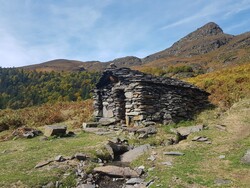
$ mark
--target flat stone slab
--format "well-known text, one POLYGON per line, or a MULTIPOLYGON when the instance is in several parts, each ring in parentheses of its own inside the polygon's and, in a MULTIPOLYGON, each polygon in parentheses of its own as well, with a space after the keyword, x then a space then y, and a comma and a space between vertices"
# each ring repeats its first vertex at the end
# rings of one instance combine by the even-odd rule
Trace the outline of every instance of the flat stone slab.
POLYGON ((242 156, 241 162, 245 164, 250 164, 250 150, 249 148, 243 157, 242 156))
POLYGON ((35 167, 36 168, 40 168, 49 164, 53 161, 51 160, 47 160, 49 161, 43 161, 38 163, 35 167))
POLYGON ((162 154, 167 155, 179 156, 183 156, 185 154, 180 152, 170 151, 172 152, 165 152, 162 154))
POLYGON ((93 184, 80 184, 82 185, 78 185, 77 188, 93 188, 97 187, 93 184))
POLYGON ((99 124, 103 125, 101 126, 106 126, 111 125, 116 123, 118 121, 114 118, 102 118, 99 120, 99 124))
POLYGON ((108 166, 98 167, 94 168, 94 171, 99 173, 106 174, 111 176, 122 177, 135 177, 133 178, 139 177, 138 173, 134 170, 133 170, 128 167, 125 167, 111 166, 112 165, 108 166))
POLYGON ((203 142, 209 141, 208 140, 208 138, 207 137, 197 136, 193 138, 192 141, 203 142))
POLYGON ((136 131, 138 133, 152 134, 156 134, 157 132, 156 127, 154 126, 148 126, 150 127, 145 127, 141 128, 136 131))
POLYGON ((140 184, 144 182, 145 181, 141 178, 132 178, 126 181, 127 186, 128 185, 140 184))
POLYGON ((121 155, 120 159, 121 157, 121 162, 131 162, 135 160, 140 156, 147 152, 150 148, 150 145, 148 144, 144 144, 146 145, 142 145, 135 148, 127 152, 122 155, 121 155))
POLYGON ((180 135, 185 137, 192 133, 197 132, 198 132, 204 129, 204 125, 201 124, 201 125, 192 126, 188 127, 181 127, 177 128, 176 132, 180 134, 180 135))
POLYGON ((108 130, 104 128, 96 128, 90 127, 92 128, 85 128, 84 131, 87 132, 93 133, 104 132, 108 132, 108 130))
POLYGON ((93 128, 94 126, 94 128, 100 125, 100 123, 98 122, 84 122, 82 125, 83 129, 89 128, 93 128))
POLYGON ((49 126, 45 126, 44 136, 45 135, 46 137, 55 136, 53 135, 59 136, 66 135, 67 126, 62 125, 58 126, 60 125, 47 125, 49 126))
POLYGON ((218 179, 215 180, 214 183, 219 186, 231 184, 233 182, 231 180, 218 178, 218 179))
POLYGON ((162 162, 161 164, 167 166, 172 166, 173 165, 172 162, 168 161, 164 161, 166 162, 162 162))

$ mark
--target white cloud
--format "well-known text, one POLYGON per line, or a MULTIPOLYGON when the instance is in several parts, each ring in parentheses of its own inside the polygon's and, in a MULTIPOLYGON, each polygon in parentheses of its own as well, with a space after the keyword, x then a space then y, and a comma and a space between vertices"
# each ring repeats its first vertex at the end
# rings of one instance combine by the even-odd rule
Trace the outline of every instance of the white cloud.
POLYGON ((56 44, 48 44, 40 46, 30 46, 19 40, 9 32, 2 29, 1 31, 0 29, 0 53, 1 61, 0 66, 3 67, 16 67, 38 63, 49 60, 64 57, 67 50, 67 44, 60 42, 56 44))

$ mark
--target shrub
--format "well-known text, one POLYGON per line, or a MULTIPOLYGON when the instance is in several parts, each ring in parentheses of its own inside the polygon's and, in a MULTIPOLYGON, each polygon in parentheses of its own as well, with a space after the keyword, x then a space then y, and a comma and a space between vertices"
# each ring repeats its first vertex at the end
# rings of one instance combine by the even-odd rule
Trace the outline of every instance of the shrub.
POLYGON ((168 68, 167 69, 167 73, 175 73, 175 74, 183 72, 193 72, 193 70, 191 66, 187 66, 186 65, 182 66, 177 66, 175 67, 171 66, 168 68))
POLYGON ((17 128, 23 126, 25 123, 24 119, 22 119, 19 115, 15 114, 11 115, 7 115, 0 117, 0 132, 5 130, 17 128))

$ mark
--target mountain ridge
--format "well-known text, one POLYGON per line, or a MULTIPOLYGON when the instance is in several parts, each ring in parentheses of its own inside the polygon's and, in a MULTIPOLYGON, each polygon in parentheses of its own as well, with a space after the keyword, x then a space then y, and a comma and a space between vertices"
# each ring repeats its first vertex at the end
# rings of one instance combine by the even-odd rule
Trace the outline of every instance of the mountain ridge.
POLYGON ((108 67, 111 62, 118 67, 130 67, 134 69, 142 69, 145 67, 157 67, 162 68, 170 66, 178 66, 184 64, 188 65, 193 64, 202 68, 206 73, 210 64, 215 70, 225 66, 224 62, 228 61, 228 56, 231 54, 235 54, 234 56, 226 66, 230 65, 231 66, 235 65, 242 57, 248 60, 250 59, 247 55, 248 49, 250 45, 250 32, 246 32, 235 36, 229 34, 225 34, 220 26, 213 22, 210 22, 188 34, 176 42, 170 47, 156 53, 147 56, 143 58, 139 58, 134 56, 128 56, 115 59, 107 62, 93 61, 88 61, 84 62, 76 60, 59 59, 53 60, 38 64, 23 67, 19 67, 27 70, 48 71, 101 71, 108 67))

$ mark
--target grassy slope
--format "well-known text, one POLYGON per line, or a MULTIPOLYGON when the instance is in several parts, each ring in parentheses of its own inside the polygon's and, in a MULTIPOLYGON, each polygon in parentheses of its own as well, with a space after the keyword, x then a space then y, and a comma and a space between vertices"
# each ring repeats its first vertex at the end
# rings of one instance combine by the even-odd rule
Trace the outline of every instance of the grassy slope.
MULTIPOLYGON (((156 146, 153 151, 157 152, 156 161, 152 162, 146 159, 152 154, 150 152, 131 164, 133 166, 145 165, 146 169, 155 166, 156 168, 148 173, 149 175, 148 179, 156 179, 152 187, 183 187, 216 187, 214 181, 219 178, 230 180, 232 183, 227 187, 249 187, 250 183, 249 176, 250 170, 250 166, 241 164, 240 159, 244 153, 250 146, 250 99, 245 99, 233 105, 228 111, 223 113, 218 109, 205 111, 199 115, 195 121, 181 123, 176 125, 166 126, 159 125, 157 135, 143 140, 129 140, 130 143, 138 144, 149 143, 156 146), (176 145, 168 146, 162 146, 161 144, 167 142, 167 139, 175 136, 169 132, 170 127, 194 125, 198 123, 202 123, 208 126, 210 129, 193 134, 185 140, 176 145), (206 136, 212 141, 211 145, 190 141, 195 136, 206 136), (180 157, 171 157, 162 155, 166 151, 180 151, 186 154, 180 157), (220 131, 214 126, 218 124, 226 125, 226 131, 220 131), (160 163, 166 161, 172 161, 174 167, 166 167, 160 163), (225 155, 226 159, 219 159, 219 155, 225 155)), ((104 141, 108 139, 107 137, 84 133, 80 133, 76 137, 70 138, 52 139, 45 141, 40 141, 39 137, 32 139, 22 139, 0 142, 0 159, 1 163, 0 174, 0 187, 37 187, 45 184, 51 181, 55 182, 59 180, 63 182, 65 186, 73 186, 75 183, 74 178, 74 170, 76 163, 71 164, 72 168, 67 165, 58 167, 55 163, 41 169, 33 169, 38 162, 45 160, 52 159, 57 155, 70 156, 78 152, 86 153, 90 156, 94 156, 96 150, 102 148, 104 141), (68 177, 63 174, 70 174, 68 177)), ((126 138, 126 135, 121 136, 126 138)))
POLYGON ((38 187, 46 184, 51 181, 63 180, 64 186, 75 186, 75 181, 74 170, 76 166, 76 162, 71 164, 73 168, 68 164, 57 166, 57 163, 54 163, 50 168, 34 169, 35 165, 39 162, 52 159, 59 155, 63 155, 64 157, 73 155, 80 152, 85 153, 92 157, 95 152, 95 150, 101 147, 103 142, 107 138, 103 137, 85 133, 81 133, 75 137, 69 138, 53 139, 45 141, 40 141, 39 138, 29 139, 25 139, 13 140, 4 142, 0 142, 0 159, 1 163, 0 174, 0 187, 38 187), (65 178, 64 174, 67 174, 68 172, 69 176, 65 178))
MULTIPOLYGON (((131 165, 145 165, 147 168, 155 165, 156 169, 150 172, 148 179, 157 178, 152 187, 158 186, 163 187, 216 187, 213 181, 218 178, 227 179, 233 182, 227 187, 249 187, 250 183, 249 177, 250 171, 250 166, 241 164, 240 159, 243 155, 246 149, 250 147, 250 120, 249 79, 250 65, 243 65, 230 70, 228 69, 200 76, 189 81, 211 92, 211 100, 216 104, 221 104, 222 107, 227 107, 227 111, 222 112, 218 109, 206 111, 200 114, 195 121, 183 123, 189 126, 200 122, 208 125, 209 129, 192 135, 186 140, 181 142, 177 145, 169 146, 160 146, 169 138, 174 136, 169 132, 169 127, 164 126, 160 127, 157 135, 151 138, 144 140, 130 140, 131 143, 149 143, 156 146, 157 160, 153 162, 147 160, 149 153, 131 165), (196 135, 209 137, 213 141, 211 145, 193 142, 190 140, 196 135), (185 155, 181 157, 168 157, 163 155, 163 151, 171 151, 173 150, 183 151, 185 155), (220 131, 215 128, 215 124, 226 124, 227 131, 220 131), (161 161, 173 161, 173 167, 168 167, 161 165, 161 161), (225 159, 218 159, 219 155, 226 155, 225 159), (237 103, 242 97, 246 98, 237 103)), ((75 138, 54 139, 47 141, 39 141, 39 137, 29 140, 22 139, 0 142, 0 159, 1 163, 0 174, 0 187, 33 187, 46 184, 51 181, 62 180, 68 185, 74 185, 74 177, 73 170, 67 167, 63 168, 59 168, 55 166, 51 169, 46 168, 39 170, 34 169, 35 164, 40 161, 50 159, 60 154, 70 156, 77 152, 85 152, 92 156, 96 149, 101 147, 103 143, 107 138, 85 133, 81 133, 75 138), (71 173, 71 175, 64 179, 63 173, 71 173)), ((14 115, 14 117, 23 118, 26 125, 39 127, 47 123, 53 123, 53 114, 59 114, 63 115, 63 120, 70 125, 78 127, 82 122, 90 117, 91 111, 91 100, 83 103, 70 103, 60 104, 53 106, 43 106, 14 111, 6 110, 0 112, 1 118, 14 115)), ((5 135, 7 132, 1 132, 0 136, 5 135)), ((183 124, 173 125, 175 126, 182 126, 183 124)))
MULTIPOLYGON (((228 111, 218 118, 216 110, 206 111, 201 114, 195 121, 189 124, 204 123, 208 125, 209 129, 190 135, 187 140, 181 141, 179 144, 171 146, 158 146, 153 150, 157 152, 156 161, 152 162, 146 159, 150 156, 150 152, 132 164, 135 166, 144 165, 148 168, 155 166, 155 169, 149 173, 148 179, 154 179, 156 180, 152 187, 193 187, 216 187, 214 181, 217 179, 223 179, 230 180, 232 183, 228 185, 224 185, 224 187, 250 187, 250 181, 249 176, 250 170, 250 166, 241 164, 240 160, 246 151, 250 146, 250 120, 249 116, 250 112, 250 100, 248 99, 235 104, 228 111), (212 145, 190 141, 195 136, 206 136, 212 141, 212 145), (164 151, 180 151, 186 154, 180 157, 163 156, 164 151), (226 131, 220 131, 214 126, 217 124, 221 124, 226 125, 226 131), (160 164, 165 161, 170 161, 174 164, 171 168, 160 164), (219 159, 219 155, 225 155, 226 159, 219 159)), ((161 131, 160 136, 161 138, 168 134, 168 128, 162 127, 165 132, 161 131)), ((143 142, 150 142, 152 143, 155 138, 150 138, 143 142)))

